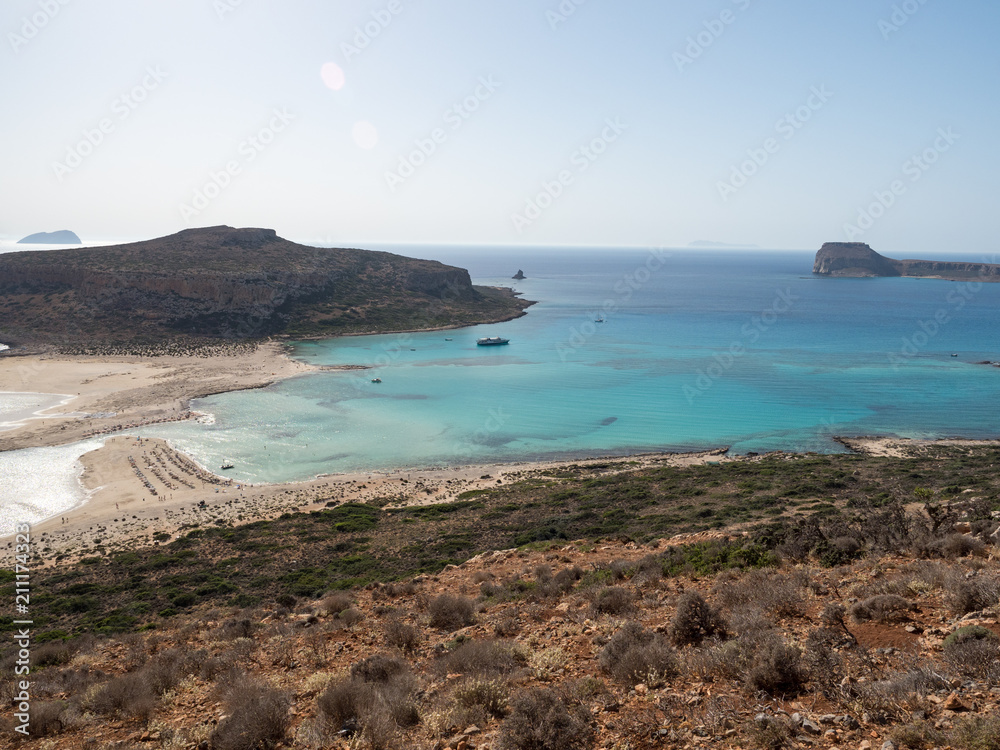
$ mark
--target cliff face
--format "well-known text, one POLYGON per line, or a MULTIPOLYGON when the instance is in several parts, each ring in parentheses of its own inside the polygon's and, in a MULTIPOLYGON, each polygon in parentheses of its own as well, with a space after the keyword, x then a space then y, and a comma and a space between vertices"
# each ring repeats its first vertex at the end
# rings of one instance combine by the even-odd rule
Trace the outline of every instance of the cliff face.
POLYGON ((813 274, 840 277, 916 277, 993 282, 1000 282, 1000 264, 915 260, 897 260, 885 257, 874 251, 866 243, 825 243, 817 253, 814 264, 813 274))
POLYGON ((350 249, 324 249, 299 245, 278 237, 273 230, 216 227, 186 231, 156 240, 125 245, 64 251, 11 253, 0 256, 0 339, 66 343, 89 337, 117 341, 156 341, 171 337, 243 338, 280 334, 292 326, 299 335, 328 335, 345 332, 425 327, 426 310, 434 310, 434 323, 448 324, 448 316, 460 312, 478 322, 516 316, 528 304, 510 297, 504 305, 492 294, 488 301, 472 284, 467 270, 432 261, 411 259, 389 253, 350 249))
POLYGON ((895 261, 882 256, 870 248, 866 243, 825 243, 816 255, 813 272, 822 275, 854 277, 877 276, 897 276, 901 275, 895 261))

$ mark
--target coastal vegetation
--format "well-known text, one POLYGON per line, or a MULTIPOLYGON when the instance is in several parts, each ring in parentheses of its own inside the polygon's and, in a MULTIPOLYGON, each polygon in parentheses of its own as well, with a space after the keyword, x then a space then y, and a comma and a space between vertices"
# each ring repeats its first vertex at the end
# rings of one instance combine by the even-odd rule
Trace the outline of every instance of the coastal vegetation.
MULTIPOLYGON (((399 497, 345 504, 244 525, 190 526, 171 541, 139 549, 110 548, 95 540, 75 563, 64 560, 33 573, 32 608, 35 623, 33 747, 54 738, 60 747, 289 747, 644 748, 706 744, 719 747, 861 746, 887 742, 898 748, 993 748, 1000 740, 995 684, 1000 646, 1000 571, 993 549, 1000 508, 999 447, 980 445, 934 445, 907 457, 772 454, 745 461, 640 469, 591 463, 525 471, 516 480, 440 505, 405 506, 399 497)), ((12 594, 13 574, 4 573, 3 594, 12 594)))

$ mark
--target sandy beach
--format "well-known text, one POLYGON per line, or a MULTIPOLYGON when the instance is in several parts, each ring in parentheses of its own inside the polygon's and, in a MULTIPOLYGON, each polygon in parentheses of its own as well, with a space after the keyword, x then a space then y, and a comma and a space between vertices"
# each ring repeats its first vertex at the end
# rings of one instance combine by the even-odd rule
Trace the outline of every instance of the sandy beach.
POLYGON ((0 433, 0 451, 63 444, 121 429, 193 417, 187 406, 191 399, 228 391, 257 388, 313 370, 311 366, 289 358, 281 344, 270 342, 255 348, 205 356, 165 356, 152 358, 136 356, 102 357, 49 354, 22 356, 0 355, 0 392, 31 392, 70 395, 64 403, 45 412, 46 417, 32 419, 19 428, 0 433))

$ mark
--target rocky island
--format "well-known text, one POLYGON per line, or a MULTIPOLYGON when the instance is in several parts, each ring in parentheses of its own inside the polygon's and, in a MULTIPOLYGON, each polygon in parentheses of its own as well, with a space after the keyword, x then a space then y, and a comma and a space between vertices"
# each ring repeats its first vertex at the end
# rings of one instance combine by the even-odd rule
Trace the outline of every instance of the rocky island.
POLYGON ((69 230, 59 230, 52 232, 40 232, 32 234, 19 240, 17 244, 81 244, 80 238, 73 232, 69 230))
POLYGON ((519 269, 516 274, 512 277, 515 280, 524 280, 526 277, 523 272, 524 271, 519 269))
POLYGON ((418 260, 384 252, 309 247, 283 239, 272 229, 218 227, 188 229, 170 236, 130 244, 82 249, 11 253, 0 256, 0 340, 9 343, 46 344, 77 351, 104 344, 155 345, 259 339, 265 337, 300 338, 438 328, 501 321, 520 316, 530 303, 517 298, 511 290, 473 286, 467 270, 428 260, 418 260))
POLYGON ((817 253, 813 270, 814 274, 827 276, 860 278, 867 277, 899 277, 930 278, 960 281, 1000 282, 1000 264, 920 260, 898 260, 882 256, 865 243, 855 242, 826 242, 817 253))

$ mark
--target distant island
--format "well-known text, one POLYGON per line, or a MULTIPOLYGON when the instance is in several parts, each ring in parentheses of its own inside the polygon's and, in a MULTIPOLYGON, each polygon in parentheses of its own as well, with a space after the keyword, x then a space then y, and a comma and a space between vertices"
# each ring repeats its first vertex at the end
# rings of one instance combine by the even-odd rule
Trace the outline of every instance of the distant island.
POLYGON ((81 244, 80 238, 73 232, 69 230, 59 230, 52 232, 41 232, 30 235, 19 240, 17 244, 81 244))
POLYGON ((473 286, 467 270, 440 263, 369 250, 308 247, 283 239, 272 229, 217 227, 188 229, 166 237, 123 245, 68 250, 28 251, 0 255, 0 342, 49 344, 73 351, 113 344, 153 346, 282 337, 288 339, 330 337, 335 335, 442 328, 503 321, 523 315, 530 302, 518 298, 511 289, 473 286))
POLYGON ((524 271, 519 269, 516 274, 512 277, 515 280, 524 280, 526 277, 523 272, 524 271))
POLYGON ((694 241, 688 244, 688 247, 695 248, 712 248, 723 249, 727 248, 736 249, 759 249, 759 246, 755 244, 735 244, 711 241, 698 240, 700 241, 694 241))
POLYGON ((856 278, 873 277, 898 277, 929 278, 958 281, 1000 282, 1000 264, 921 260, 898 260, 882 256, 865 243, 855 242, 826 242, 817 253, 812 273, 823 276, 856 278))

